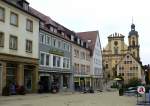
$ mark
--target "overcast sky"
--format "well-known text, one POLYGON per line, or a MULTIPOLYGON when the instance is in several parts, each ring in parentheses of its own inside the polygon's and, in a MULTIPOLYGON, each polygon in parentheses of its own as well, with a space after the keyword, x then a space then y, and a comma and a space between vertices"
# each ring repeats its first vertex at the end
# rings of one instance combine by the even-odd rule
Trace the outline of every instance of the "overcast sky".
POLYGON ((136 27, 134 28, 138 31, 139 35, 140 49, 140 56, 143 63, 144 64, 150 64, 150 58, 149 60, 150 54, 150 12, 149 14, 150 6, 150 1, 148 0, 26 0, 29 1, 30 5, 31 6, 41 12, 51 17, 52 19, 66 27, 76 32, 87 31, 97 30, 99 31, 102 48, 106 46, 107 42, 107 37, 111 34, 116 32, 124 35, 126 43, 127 43, 128 35, 132 21, 132 17, 133 15, 133 20, 136 27))

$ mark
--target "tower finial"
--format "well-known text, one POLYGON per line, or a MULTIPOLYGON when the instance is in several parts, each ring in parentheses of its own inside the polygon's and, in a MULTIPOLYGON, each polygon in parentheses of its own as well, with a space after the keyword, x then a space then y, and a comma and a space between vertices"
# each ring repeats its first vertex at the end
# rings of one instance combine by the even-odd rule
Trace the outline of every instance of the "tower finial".
POLYGON ((131 30, 135 31, 135 25, 133 23, 133 15, 132 18, 131 30))
POLYGON ((133 23, 133 15, 132 17, 132 25, 133 23))

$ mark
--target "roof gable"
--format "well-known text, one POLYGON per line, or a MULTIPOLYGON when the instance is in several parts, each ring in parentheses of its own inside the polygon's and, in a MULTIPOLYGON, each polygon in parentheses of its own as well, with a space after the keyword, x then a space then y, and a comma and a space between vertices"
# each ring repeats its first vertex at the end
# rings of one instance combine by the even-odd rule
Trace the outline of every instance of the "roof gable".
POLYGON ((123 56, 123 60, 122 58, 119 63, 118 62, 117 67, 119 65, 128 58, 132 58, 137 64, 141 66, 141 63, 137 60, 135 59, 133 55, 128 52, 129 53, 126 53, 124 57, 123 56))
POLYGON ((87 42, 89 47, 92 51, 93 53, 95 46, 96 42, 98 34, 99 34, 98 31, 90 31, 86 32, 78 32, 77 35, 78 36, 83 40, 87 42))

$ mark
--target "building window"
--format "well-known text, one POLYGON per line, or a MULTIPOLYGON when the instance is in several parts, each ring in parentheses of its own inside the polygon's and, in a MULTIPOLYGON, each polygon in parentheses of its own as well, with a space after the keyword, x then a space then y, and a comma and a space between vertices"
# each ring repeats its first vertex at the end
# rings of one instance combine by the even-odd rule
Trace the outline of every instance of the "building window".
POLYGON ((54 29, 51 25, 50 27, 50 31, 53 32, 54 32, 54 29))
POLYGON ((66 66, 66 58, 64 58, 63 61, 63 68, 67 67, 66 66))
POLYGON ((50 45, 51 41, 51 38, 48 34, 46 37, 46 44, 49 45, 50 45))
POLYGON ((86 71, 85 73, 85 65, 81 65, 81 74, 84 75, 85 75, 86 71))
POLYGON ((58 48, 61 48, 61 42, 62 41, 58 40, 58 48))
POLYGON ((45 34, 41 33, 40 34, 40 43, 45 44, 45 34))
POLYGON ((90 53, 86 53, 86 60, 89 61, 90 59, 90 53))
POLYGON ((57 57, 57 67, 60 67, 60 57, 57 57))
POLYGON ((31 53, 32 53, 32 41, 30 40, 26 40, 26 52, 31 53))
POLYGON ((90 66, 86 66, 86 74, 90 74, 90 66))
POLYGON ((11 12, 10 15, 10 24, 16 26, 18 26, 18 14, 17 14, 13 12, 11 12))
POLYGON ((75 62, 74 66, 74 70, 75 74, 80 74, 79 69, 79 64, 76 64, 75 62))
POLYGON ((118 41, 115 41, 114 44, 116 47, 118 45, 118 41))
POLYGON ((52 44, 55 48, 56 46, 56 39, 54 37, 52 40, 52 44))
POLYGON ((135 57, 135 52, 133 52, 133 56, 135 57))
POLYGON ((44 65, 45 58, 45 54, 44 53, 40 53, 40 65, 44 65))
POLYGON ((57 33, 57 29, 55 27, 54 29, 54 33, 57 33))
POLYGON ((32 32, 33 32, 33 21, 28 19, 26 21, 26 30, 32 32))
POLYGON ((4 47, 4 33, 2 32, 0 32, 0 47, 4 47))
POLYGON ((44 28, 44 22, 40 21, 40 27, 44 28))
POLYGON ((64 50, 68 49, 67 48, 67 45, 64 41, 64 50))
POLYGON ((48 54, 46 54, 46 66, 49 66, 50 64, 50 55, 48 54))
POLYGON ((114 54, 118 54, 118 47, 114 47, 114 54))
POLYGON ((53 56, 53 67, 60 67, 61 58, 58 56, 53 56))
POLYGON ((17 37, 12 35, 10 35, 10 39, 9 46, 10 49, 17 50, 17 43, 18 45, 17 37))
POLYGON ((105 68, 108 69, 108 64, 106 64, 105 68))
POLYGON ((81 59, 85 59, 85 52, 81 52, 81 59))
POLYGON ((70 68, 70 59, 67 59, 67 68, 70 68))
POLYGON ((70 59, 68 58, 64 58, 63 61, 63 68, 70 68, 70 59))
POLYGON ((67 51, 70 52, 70 46, 71 45, 67 44, 67 51))
POLYGON ((79 58, 79 50, 75 49, 74 50, 74 57, 79 58))
POLYGON ((5 9, 1 7, 0 8, 0 21, 4 21, 3 22, 5 21, 5 9))

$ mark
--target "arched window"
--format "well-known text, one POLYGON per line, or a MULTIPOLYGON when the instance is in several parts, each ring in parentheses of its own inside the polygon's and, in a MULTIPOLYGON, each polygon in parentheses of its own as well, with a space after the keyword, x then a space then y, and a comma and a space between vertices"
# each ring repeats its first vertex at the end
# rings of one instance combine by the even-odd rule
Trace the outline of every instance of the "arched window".
POLYGON ((132 45, 135 46, 135 40, 132 40, 132 45))

